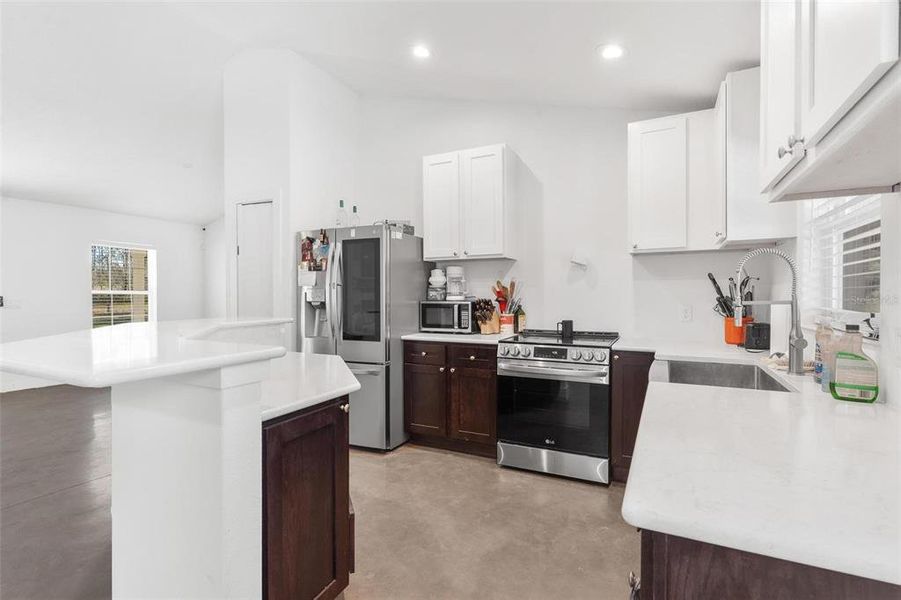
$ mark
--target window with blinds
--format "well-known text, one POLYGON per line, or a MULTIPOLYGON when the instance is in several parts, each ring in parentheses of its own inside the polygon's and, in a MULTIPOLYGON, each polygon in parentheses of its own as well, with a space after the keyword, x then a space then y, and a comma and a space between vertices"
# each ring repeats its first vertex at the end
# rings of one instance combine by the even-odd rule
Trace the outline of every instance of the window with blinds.
POLYGON ((132 322, 145 322, 150 320, 151 301, 150 250, 102 245, 91 245, 92 308, 92 328, 132 322))
POLYGON ((802 296, 801 300, 808 320, 816 315, 826 315, 836 319, 857 322, 871 313, 878 313, 880 308, 881 206, 880 195, 870 195, 816 200, 804 204, 799 252, 801 260, 802 296))

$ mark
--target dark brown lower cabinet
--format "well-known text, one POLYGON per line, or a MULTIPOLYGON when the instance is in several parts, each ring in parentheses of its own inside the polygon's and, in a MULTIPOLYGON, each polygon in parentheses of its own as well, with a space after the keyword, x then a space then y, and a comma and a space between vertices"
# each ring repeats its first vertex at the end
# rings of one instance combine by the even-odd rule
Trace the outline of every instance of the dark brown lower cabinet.
POLYGON ((336 597, 347 587, 352 560, 351 518, 349 499, 349 454, 347 396, 296 413, 268 421, 263 426, 263 596, 269 600, 328 600, 336 597))
POLYGON ((496 372, 496 347, 492 345, 440 344, 407 341, 405 345, 404 383, 405 425, 411 437, 411 442, 486 456, 496 456, 496 397, 497 393, 496 372))
POLYGON ((649 370, 654 360, 654 353, 640 352, 614 352, 612 357, 611 386, 611 464, 613 481, 626 482, 631 463, 642 410, 648 385, 649 370))
POLYGON ((886 583, 845 574, 660 533, 646 530, 641 532, 641 600, 898 600, 901 596, 901 587, 886 583))

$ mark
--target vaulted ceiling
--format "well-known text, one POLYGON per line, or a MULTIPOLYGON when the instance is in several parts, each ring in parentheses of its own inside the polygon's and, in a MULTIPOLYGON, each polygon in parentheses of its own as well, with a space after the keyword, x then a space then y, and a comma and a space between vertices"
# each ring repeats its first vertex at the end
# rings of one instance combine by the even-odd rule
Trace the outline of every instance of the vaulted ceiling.
POLYGON ((725 72, 759 63, 758 3, 754 1, 706 2, 367 2, 349 3, 127 3, 5 4, 2 8, 2 194, 197 223, 209 222, 222 212, 222 69, 232 55, 249 47, 290 47, 361 93, 596 107, 623 107, 678 111, 710 107, 725 72), (615 62, 601 62, 595 51, 597 45, 614 42, 625 47, 625 57, 615 62), (415 43, 427 43, 433 55, 426 61, 415 61, 409 50, 415 43))

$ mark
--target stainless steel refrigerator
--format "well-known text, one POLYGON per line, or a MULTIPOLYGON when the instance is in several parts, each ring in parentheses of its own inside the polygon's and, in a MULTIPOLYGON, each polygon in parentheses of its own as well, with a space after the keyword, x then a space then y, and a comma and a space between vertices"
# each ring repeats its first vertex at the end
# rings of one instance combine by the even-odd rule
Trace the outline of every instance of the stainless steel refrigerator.
POLYGON ((423 261, 421 237, 412 236, 412 226, 399 224, 379 224, 371 226, 317 229, 298 233, 297 347, 299 351, 341 355, 360 383, 362 388, 350 396, 350 443, 356 446, 387 450, 397 447, 409 438, 404 429, 403 409, 403 352, 401 336, 418 330, 418 303, 425 298, 428 274, 432 265, 423 261), (318 240, 323 230, 329 239, 323 270, 313 271, 301 269, 304 239, 318 240))

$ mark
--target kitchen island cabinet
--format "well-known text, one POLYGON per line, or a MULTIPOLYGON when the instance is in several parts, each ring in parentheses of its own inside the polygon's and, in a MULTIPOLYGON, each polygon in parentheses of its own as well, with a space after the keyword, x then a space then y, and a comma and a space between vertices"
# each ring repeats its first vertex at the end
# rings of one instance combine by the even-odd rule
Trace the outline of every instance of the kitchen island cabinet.
POLYGON ((416 341, 404 341, 404 370, 405 423, 412 442, 446 449, 492 457, 496 456, 496 376, 496 344, 462 344, 416 341))
POLYGON ((294 599, 328 600, 337 597, 348 585, 351 562, 351 512, 349 498, 349 477, 348 398, 344 396, 263 423, 263 597, 271 600, 294 599))

